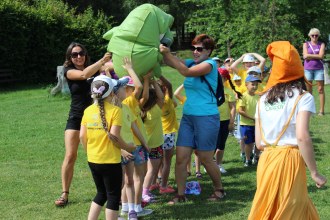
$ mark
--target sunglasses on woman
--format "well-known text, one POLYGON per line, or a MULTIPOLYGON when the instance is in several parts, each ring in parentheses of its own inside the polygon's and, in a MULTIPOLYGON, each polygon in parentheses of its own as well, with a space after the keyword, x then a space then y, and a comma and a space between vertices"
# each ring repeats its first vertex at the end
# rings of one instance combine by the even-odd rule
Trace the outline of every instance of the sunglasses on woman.
POLYGON ((204 48, 205 47, 198 47, 192 46, 191 45, 190 50, 193 51, 197 50, 198 52, 202 52, 204 48))
POLYGON ((320 35, 311 35, 311 37, 313 37, 314 38, 315 37, 316 38, 320 35))
POLYGON ((80 57, 87 55, 86 54, 84 51, 79 51, 81 52, 72 52, 71 55, 72 58, 77 58, 79 54, 80 57))

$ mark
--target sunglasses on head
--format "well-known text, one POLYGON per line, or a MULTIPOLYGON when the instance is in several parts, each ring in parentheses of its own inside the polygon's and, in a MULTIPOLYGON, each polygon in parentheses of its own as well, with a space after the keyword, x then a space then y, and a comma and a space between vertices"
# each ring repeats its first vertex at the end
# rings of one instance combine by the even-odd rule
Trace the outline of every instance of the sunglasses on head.
POLYGON ((311 35, 311 37, 313 37, 317 38, 319 35, 311 35))
POLYGON ((198 52, 202 52, 204 48, 205 47, 198 47, 192 46, 191 45, 190 50, 193 51, 197 50, 198 52))
POLYGON ((72 52, 71 55, 72 58, 77 58, 78 56, 78 55, 82 57, 83 56, 85 56, 87 54, 83 51, 79 51, 81 52, 72 52))

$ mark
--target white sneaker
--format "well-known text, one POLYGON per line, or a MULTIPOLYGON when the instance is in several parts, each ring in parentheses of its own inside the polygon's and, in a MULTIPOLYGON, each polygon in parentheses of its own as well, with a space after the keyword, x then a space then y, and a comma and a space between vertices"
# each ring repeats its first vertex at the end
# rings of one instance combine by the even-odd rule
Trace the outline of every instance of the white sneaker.
POLYGON ((152 213, 154 211, 150 209, 143 209, 142 211, 138 212, 137 211, 137 216, 140 217, 148 215, 152 213))
POLYGON ((228 172, 224 169, 225 168, 221 166, 223 165, 218 165, 219 169, 222 174, 226 173, 228 172))
POLYGON ((128 211, 121 210, 120 216, 127 216, 128 215, 128 211))

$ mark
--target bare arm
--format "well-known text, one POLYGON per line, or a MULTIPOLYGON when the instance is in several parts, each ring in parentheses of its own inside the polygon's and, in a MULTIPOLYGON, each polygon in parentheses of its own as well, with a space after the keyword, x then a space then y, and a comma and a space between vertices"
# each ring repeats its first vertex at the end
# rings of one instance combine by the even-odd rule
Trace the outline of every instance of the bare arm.
POLYGON ((309 45, 306 43, 304 43, 303 46, 303 58, 309 60, 314 59, 318 59, 322 60, 324 57, 325 49, 325 45, 323 42, 321 45, 320 50, 318 54, 308 54, 308 49, 309 45))
POLYGON ((159 84, 155 81, 152 81, 152 83, 154 87, 156 93, 157 99, 157 103, 160 108, 162 108, 162 107, 164 104, 164 95, 161 89, 160 88, 159 84))
POLYGON ((184 86, 182 83, 181 85, 175 90, 174 95, 182 104, 184 102, 185 98, 183 95, 181 95, 182 90, 183 92, 184 86))
POLYGON ((132 121, 131 128, 132 130, 134 135, 138 138, 144 148, 149 152, 150 152, 150 148, 148 146, 146 141, 140 131, 135 121, 133 123, 132 121))
POLYGON ((71 80, 85 80, 89 78, 95 74, 96 72, 100 70, 103 65, 111 59, 111 55, 110 53, 106 53, 103 58, 100 59, 100 60, 93 64, 87 67, 83 70, 80 70, 72 69, 67 72, 67 78, 71 80))
POLYGON ((80 140, 80 141, 85 151, 87 151, 87 130, 85 126, 83 125, 81 125, 80 132, 80 136, 79 134, 80 140))
POLYGON ((297 116, 296 131, 296 135, 299 148, 301 154, 311 174, 312 179, 315 181, 317 187, 321 187, 327 182, 326 178, 319 174, 317 170, 312 142, 309 132, 309 122, 311 114, 310 112, 306 111, 300 111, 297 116))
POLYGON ((234 123, 236 112, 236 102, 229 102, 230 115, 229 130, 232 131, 234 130, 234 123))
POLYGON ((149 89, 150 79, 152 75, 152 71, 149 71, 144 77, 143 88, 142 97, 139 101, 139 105, 141 109, 142 108, 149 98, 149 89))
POLYGON ((128 73, 132 79, 134 84, 134 91, 133 93, 135 97, 137 100, 139 99, 143 89, 143 86, 139 78, 135 72, 132 65, 131 60, 125 57, 124 59, 124 63, 123 68, 127 70, 128 73))
POLYGON ((255 143, 257 148, 262 151, 264 150, 264 146, 261 145, 261 136, 259 122, 259 118, 256 118, 255 129, 255 143))
POLYGON ((203 62, 194 66, 190 68, 189 68, 176 57, 171 54, 168 48, 164 46, 161 43, 160 48, 160 50, 164 57, 164 59, 168 65, 178 70, 180 74, 186 77, 193 77, 205 75, 209 73, 212 69, 212 66, 208 63, 203 62))
POLYGON ((257 66, 261 69, 262 73, 264 71, 264 67, 265 65, 266 59, 259 54, 257 53, 251 53, 255 58, 259 60, 260 64, 257 66))
POLYGON ((118 148, 123 149, 129 152, 130 152, 134 151, 136 147, 135 146, 133 143, 127 143, 121 138, 120 134, 121 126, 119 126, 113 125, 115 126, 111 126, 110 131, 108 134, 109 137, 111 141, 113 141, 118 148))
POLYGON ((247 55, 247 53, 244 54, 238 59, 233 62, 230 67, 234 73, 238 74, 239 68, 238 70, 238 65, 242 62, 245 55, 247 55))
POLYGON ((244 106, 240 106, 238 110, 238 113, 242 116, 252 120, 255 120, 255 118, 251 116, 250 116, 246 113, 245 108, 244 106))

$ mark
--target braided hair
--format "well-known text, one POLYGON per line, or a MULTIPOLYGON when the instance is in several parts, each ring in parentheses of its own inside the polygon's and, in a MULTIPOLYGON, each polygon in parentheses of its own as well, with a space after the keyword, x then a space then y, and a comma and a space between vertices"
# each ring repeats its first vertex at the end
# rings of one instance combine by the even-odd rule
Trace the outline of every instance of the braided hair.
POLYGON ((99 106, 100 112, 100 116, 102 123, 103 128, 107 133, 108 131, 108 126, 105 117, 104 98, 101 97, 109 90, 109 86, 106 82, 99 80, 92 82, 91 89, 92 97, 94 100, 99 106))

